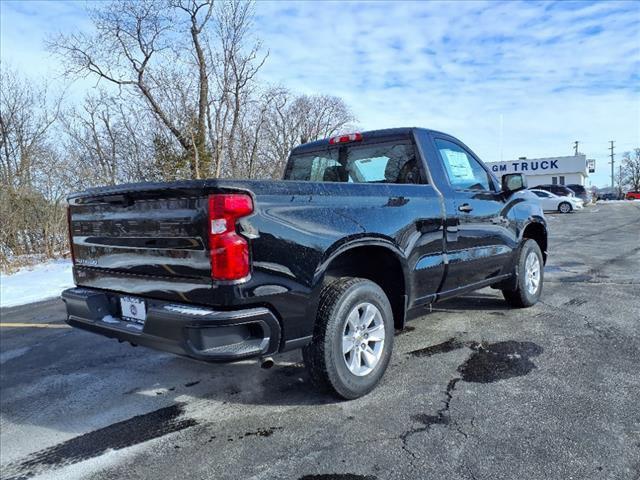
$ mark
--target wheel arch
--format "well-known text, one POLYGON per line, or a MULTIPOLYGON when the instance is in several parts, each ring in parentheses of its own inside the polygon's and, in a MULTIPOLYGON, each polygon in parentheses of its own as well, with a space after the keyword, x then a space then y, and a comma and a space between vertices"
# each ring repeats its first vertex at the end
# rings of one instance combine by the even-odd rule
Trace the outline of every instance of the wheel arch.
POLYGON ((383 290, 390 301, 393 313, 395 328, 403 328, 406 316, 407 294, 409 282, 408 272, 406 259, 399 248, 389 240, 381 238, 358 238, 335 246, 327 251, 327 253, 317 268, 314 281, 317 298, 323 285, 335 278, 347 276, 366 278, 378 284, 383 290))
POLYGON ((538 245, 542 253, 544 262, 546 265, 548 250, 548 233, 546 223, 540 219, 533 219, 526 224, 525 224, 520 237, 520 243, 527 239, 533 239, 538 245))

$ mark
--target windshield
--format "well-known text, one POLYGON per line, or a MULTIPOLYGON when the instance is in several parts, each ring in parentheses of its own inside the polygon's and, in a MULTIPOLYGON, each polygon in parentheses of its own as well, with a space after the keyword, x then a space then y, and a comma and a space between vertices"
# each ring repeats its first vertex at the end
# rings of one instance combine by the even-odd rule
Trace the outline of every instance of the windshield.
POLYGON ((285 180, 291 180, 321 182, 376 183, 424 183, 416 157, 413 145, 406 141, 371 144, 352 144, 315 152, 294 154, 290 157, 285 174, 285 180))

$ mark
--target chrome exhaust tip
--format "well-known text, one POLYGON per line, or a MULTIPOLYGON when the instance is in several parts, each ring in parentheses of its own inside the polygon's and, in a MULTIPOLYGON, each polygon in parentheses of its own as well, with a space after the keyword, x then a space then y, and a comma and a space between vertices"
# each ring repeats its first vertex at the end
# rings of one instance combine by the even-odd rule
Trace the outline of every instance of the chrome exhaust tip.
POLYGON ((260 367, 263 369, 269 369, 273 367, 275 363, 272 357, 261 357, 260 360, 260 367))

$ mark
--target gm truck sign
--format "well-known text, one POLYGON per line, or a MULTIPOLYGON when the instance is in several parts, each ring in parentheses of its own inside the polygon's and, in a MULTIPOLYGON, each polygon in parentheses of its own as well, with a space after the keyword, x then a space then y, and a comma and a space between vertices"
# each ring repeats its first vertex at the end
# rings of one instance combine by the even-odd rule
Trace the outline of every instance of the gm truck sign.
POLYGON ((491 168, 493 172, 502 172, 507 173, 508 166, 510 167, 510 171, 514 173, 537 171, 539 170, 544 171, 559 170, 557 158, 556 160, 521 160, 513 162, 505 162, 501 164, 493 164, 491 168))
POLYGON ((500 175, 508 173, 542 174, 565 173, 581 173, 586 174, 587 167, 587 163, 585 155, 578 155, 576 156, 531 159, 524 159, 502 162, 489 162, 488 164, 493 172, 500 175))

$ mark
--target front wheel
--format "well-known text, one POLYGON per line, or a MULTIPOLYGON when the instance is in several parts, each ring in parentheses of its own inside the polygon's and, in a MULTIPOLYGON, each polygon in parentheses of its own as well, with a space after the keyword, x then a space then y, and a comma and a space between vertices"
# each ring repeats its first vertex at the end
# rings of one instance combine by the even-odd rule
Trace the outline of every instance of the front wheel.
POLYGON ((516 267, 516 289, 502 290, 504 298, 511 306, 519 308, 528 307, 533 305, 538 302, 542 292, 544 273, 543 260, 542 253, 538 244, 533 239, 527 239, 522 245, 520 249, 516 267))
POLYGON ((572 211, 572 207, 570 203, 566 202, 561 202, 558 208, 558 209, 561 213, 566 214, 571 212, 572 211))
POLYGON ((390 360, 394 336, 394 327, 391 307, 388 299, 383 290, 375 283, 361 278, 341 278, 325 286, 321 293, 315 328, 312 343, 303 348, 303 358, 312 381, 317 387, 346 399, 355 399, 368 393, 377 385, 384 373, 390 360))

